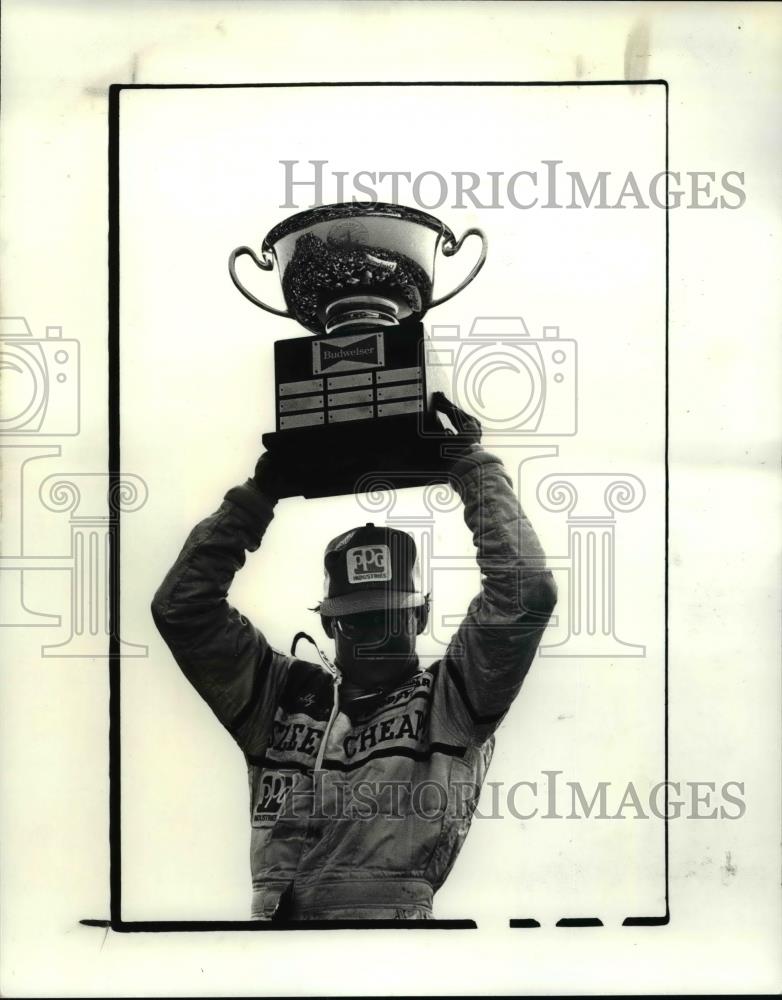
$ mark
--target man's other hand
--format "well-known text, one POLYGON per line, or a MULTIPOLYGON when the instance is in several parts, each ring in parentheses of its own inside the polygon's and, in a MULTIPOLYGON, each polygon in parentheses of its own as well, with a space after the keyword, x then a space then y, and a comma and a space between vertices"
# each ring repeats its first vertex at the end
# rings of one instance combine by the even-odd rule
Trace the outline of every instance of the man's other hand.
POLYGON ((439 422, 450 438, 445 448, 444 454, 452 457, 455 462, 481 448, 482 426, 478 419, 460 408, 441 392, 433 392, 432 397, 432 405, 438 416, 439 422))
POLYGON ((269 452, 264 452, 256 464, 252 480, 261 492, 271 499, 276 501, 282 498, 296 495, 297 491, 289 473, 281 461, 269 452))

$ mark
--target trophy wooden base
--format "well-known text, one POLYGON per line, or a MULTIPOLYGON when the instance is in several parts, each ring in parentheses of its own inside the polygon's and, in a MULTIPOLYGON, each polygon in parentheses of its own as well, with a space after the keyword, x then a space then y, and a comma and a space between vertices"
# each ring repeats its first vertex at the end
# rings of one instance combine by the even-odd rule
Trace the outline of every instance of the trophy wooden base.
POLYGON ((376 420, 297 428, 267 433, 262 436, 264 447, 274 456, 294 486, 287 495, 314 498, 366 492, 378 489, 395 489, 449 482, 448 471, 458 453, 464 449, 465 440, 445 431, 434 414, 411 413, 376 420))

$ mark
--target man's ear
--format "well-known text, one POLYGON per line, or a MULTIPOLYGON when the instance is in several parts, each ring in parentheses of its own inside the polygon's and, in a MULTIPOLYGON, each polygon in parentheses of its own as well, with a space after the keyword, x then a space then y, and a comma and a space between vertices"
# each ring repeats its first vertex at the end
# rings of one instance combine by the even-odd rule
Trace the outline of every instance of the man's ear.
POLYGON ((322 615, 320 616, 323 629, 325 633, 328 638, 332 639, 334 638, 333 623, 333 618, 322 615))
POLYGON ((428 603, 415 608, 417 622, 416 633, 418 635, 422 634, 427 627, 429 616, 429 606, 428 603))

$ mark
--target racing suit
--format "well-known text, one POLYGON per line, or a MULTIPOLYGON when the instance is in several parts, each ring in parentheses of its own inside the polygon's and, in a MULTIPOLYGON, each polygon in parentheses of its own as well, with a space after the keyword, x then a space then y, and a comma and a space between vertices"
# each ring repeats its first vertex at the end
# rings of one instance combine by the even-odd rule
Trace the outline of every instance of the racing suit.
POLYGON ((226 602, 229 587, 247 553, 257 550, 272 518, 274 502, 251 481, 230 490, 218 510, 195 527, 152 602, 153 617, 179 666, 244 752, 249 774, 251 817, 252 918, 261 919, 431 918, 433 893, 443 884, 465 839, 494 748, 494 733, 520 688, 556 602, 556 588, 535 531, 521 509, 500 459, 479 449, 453 467, 454 480, 477 551, 483 584, 442 658, 427 669, 416 668, 395 689, 353 702, 340 697, 340 672, 274 651, 259 630, 226 602))

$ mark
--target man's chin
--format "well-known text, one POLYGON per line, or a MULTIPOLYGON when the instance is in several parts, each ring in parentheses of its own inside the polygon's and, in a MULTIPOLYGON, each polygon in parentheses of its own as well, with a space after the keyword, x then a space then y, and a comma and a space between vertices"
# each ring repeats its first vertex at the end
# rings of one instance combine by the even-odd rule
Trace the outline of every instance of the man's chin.
POLYGON ((390 685, 404 677, 410 670, 410 660, 401 658, 397 660, 391 660, 387 657, 377 656, 367 656, 353 662, 348 670, 343 671, 353 683, 368 688, 390 685))

